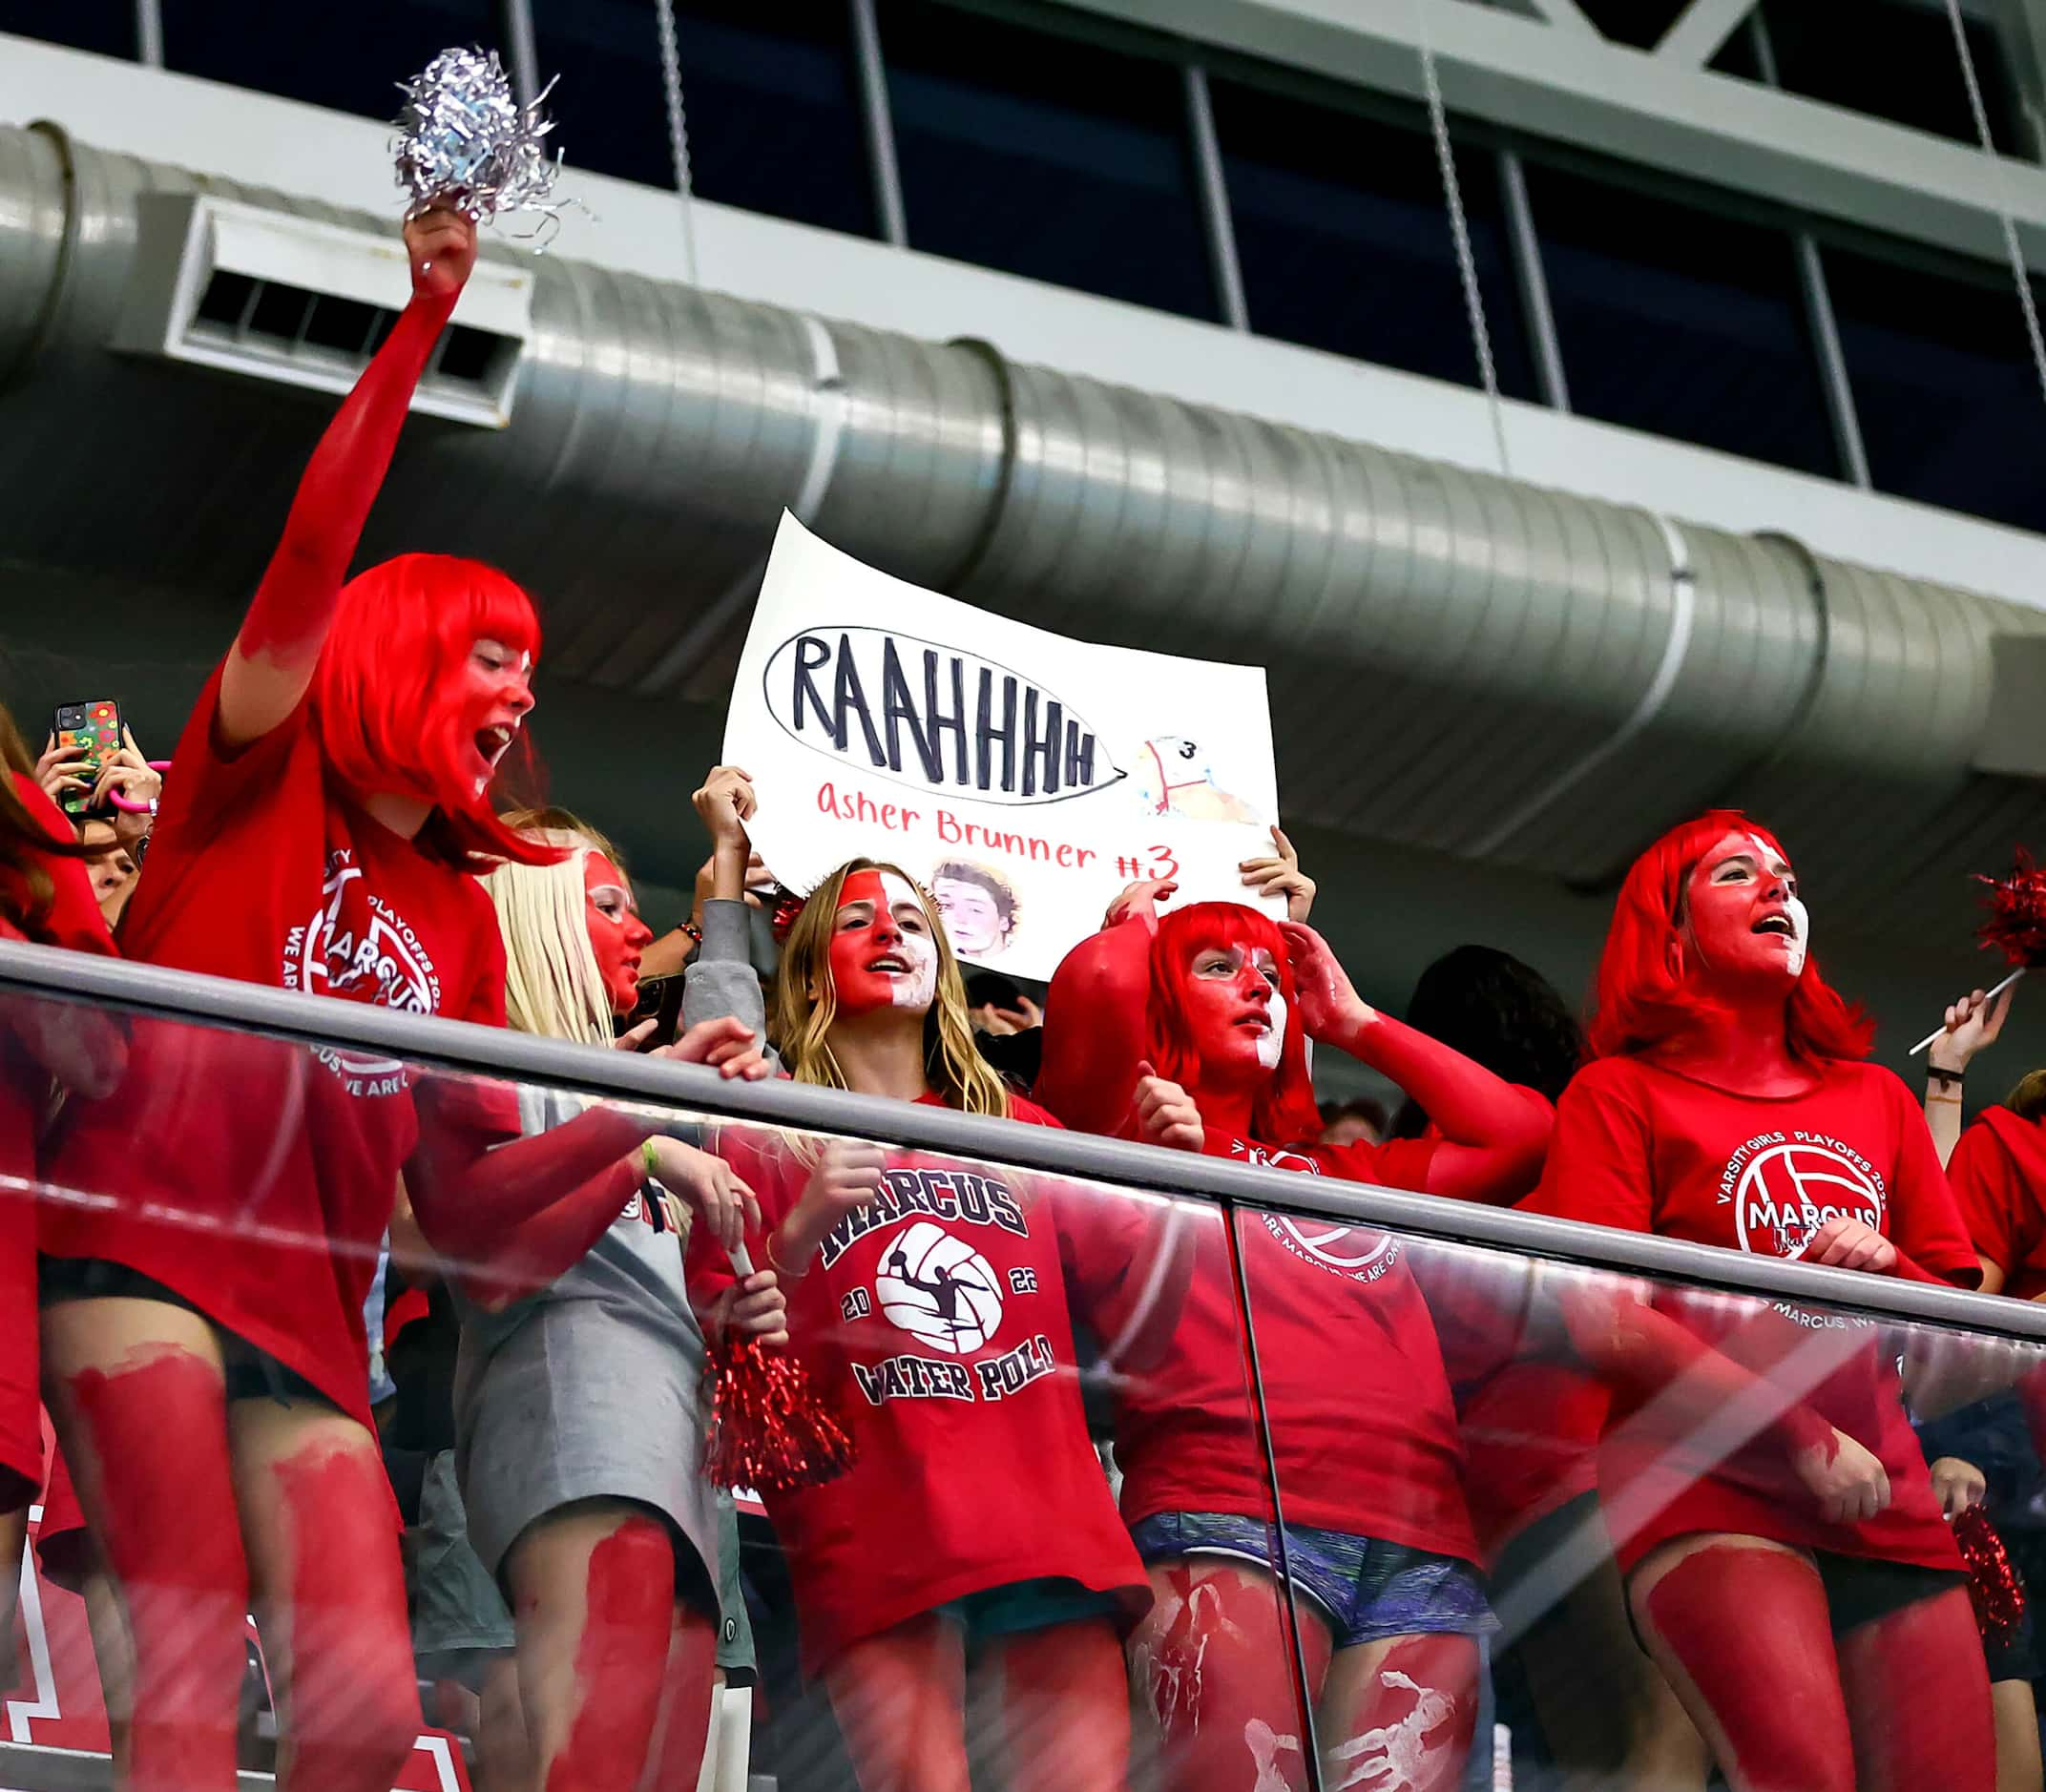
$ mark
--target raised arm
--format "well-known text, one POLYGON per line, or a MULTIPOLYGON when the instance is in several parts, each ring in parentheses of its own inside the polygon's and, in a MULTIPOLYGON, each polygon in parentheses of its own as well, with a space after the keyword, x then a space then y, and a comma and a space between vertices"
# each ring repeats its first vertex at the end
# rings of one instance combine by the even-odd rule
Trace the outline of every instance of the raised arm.
MULTIPOLYGON (((419 1140, 407 1166, 407 1182, 421 1229, 433 1247, 455 1265, 477 1299, 489 1305, 545 1285, 580 1259, 617 1217, 648 1174, 685 1187, 692 1174, 661 1122, 642 1112, 599 1105, 538 1135, 512 1137, 512 1116, 485 1110, 469 1085, 428 1083, 421 1090, 419 1140), (642 1150, 651 1139, 656 1161, 649 1165, 642 1150)), ((765 1071, 748 1030, 729 1019, 694 1030, 665 1053, 682 1061, 708 1063, 729 1076, 757 1076, 765 1071)))
POLYGON ((435 205, 406 221, 405 236, 411 270, 412 298, 323 436, 303 474, 283 531, 224 665, 216 723, 217 745, 230 751, 264 736, 292 715, 308 689, 367 515, 387 470, 415 387, 474 264, 476 250, 475 225, 460 212, 435 205))
POLYGON ((1170 884, 1140 884, 1130 886, 1111 908, 1104 929, 1069 950, 1054 973, 1045 1004, 1042 1063, 1033 1097, 1073 1129, 1112 1136, 1129 1132, 1134 1116, 1134 1095, 1147 1049, 1151 942, 1157 927, 1155 903, 1173 892, 1170 884))
POLYGON ((1284 923, 1304 1025, 1312 1038, 1335 1046, 1390 1079, 1425 1110, 1446 1141, 1433 1154, 1425 1193, 1504 1204, 1524 1196, 1539 1176, 1554 1119, 1547 1102, 1535 1093, 1507 1082, 1469 1058, 1367 1006, 1359 996, 1322 936, 1301 924, 1284 923))
POLYGON ((1964 1116, 1963 1078, 1973 1056, 1997 1039, 2015 991, 2014 986, 1991 1003, 1979 988, 1946 1009, 1943 1031, 1934 1038, 1927 1053, 1927 1085, 1923 1101, 1923 1114, 1942 1167, 1949 1164, 1961 1136, 1964 1116))

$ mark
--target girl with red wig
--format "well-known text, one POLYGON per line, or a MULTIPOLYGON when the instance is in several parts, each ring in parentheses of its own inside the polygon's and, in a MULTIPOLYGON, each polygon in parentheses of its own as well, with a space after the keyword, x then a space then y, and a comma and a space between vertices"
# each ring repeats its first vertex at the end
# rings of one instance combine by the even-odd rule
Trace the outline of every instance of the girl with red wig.
MULTIPOLYGON (((1989 1788, 1994 1776, 1989 1687, 1957 1555, 1901 1402, 1894 1348, 1868 1323, 1783 1302, 1765 1307, 1702 1292, 1607 1287, 1565 1296, 1561 1312, 1574 1344, 1615 1392, 1600 1447, 1600 1485, 1638 1633, 1700 1727, 1734 1792, 1869 1792, 1875 1788, 1989 1788), (1731 1449, 1701 1433, 1745 1413, 1762 1424, 1731 1449)), ((1866 1063, 1871 1029, 1825 981, 1808 954, 1808 919, 1782 846, 1738 813, 1716 810, 1674 830, 1643 854, 1625 878, 1599 967, 1587 1065, 1563 1094, 1536 1211, 1760 1254, 1973 1286, 1976 1261, 1917 1109, 1896 1076, 1866 1063)))
MULTIPOLYGON (((303 1048, 246 1034, 147 1019, 136 1023, 125 1079, 105 1099, 70 1104, 52 1176, 76 1198, 46 1204, 39 1225, 44 1392, 133 1641, 133 1719, 123 1783, 167 1792, 232 1786, 245 1615, 254 1599, 282 1719, 279 1781, 292 1792, 386 1792, 419 1728, 392 1497, 368 1417, 363 1304, 403 1167, 428 1239, 460 1259, 485 1252, 542 1281, 574 1262, 617 1214, 612 1173, 651 1129, 646 1121, 599 1109, 534 1139, 453 1119, 424 1128, 408 1067, 365 1050, 303 1048)), ((407 220, 413 296, 313 452, 278 547, 230 652, 206 685, 176 752, 145 879, 124 920, 132 957, 412 1012, 503 1025, 505 955, 492 906, 472 873, 493 862, 552 863, 558 849, 522 838, 491 814, 488 787, 530 711, 539 627, 526 594, 492 568, 444 556, 407 554, 343 582, 420 378, 475 260, 474 223, 437 205, 407 220)), ((742 1028, 674 1049, 739 1069, 742 1028)))
MULTIPOLYGON (((1263 1405, 1285 1524, 1278 1526, 1246 1386, 1231 1243, 1220 1226, 1201 1230, 1179 1323, 1154 1373, 1127 1376, 1119 1386, 1117 1444, 1124 1515, 1146 1563, 1157 1603, 1130 1644, 1134 1680, 1159 1727, 1167 1783, 1197 1788, 1241 1786, 1253 1761, 1261 1788, 1308 1784, 1294 1674, 1305 1671, 1326 1784, 1389 1783, 1432 1792, 1457 1785, 1475 1721, 1476 1637, 1490 1622, 1462 1490, 1456 1421, 1435 1332, 1400 1240, 1370 1231, 1269 1214, 1241 1223, 1235 1242, 1250 1295, 1263 1405), (1289 1593, 1305 1660, 1295 1661, 1281 1592, 1289 1593)), ((1158 919, 1155 903, 1171 886, 1138 885, 1123 894, 1103 931, 1067 955, 1051 986, 1040 1096, 1070 1124, 1246 1162, 1478 1199, 1511 1199, 1534 1180, 1549 1125, 1548 1104, 1364 1005, 1319 934, 1240 905, 1210 902, 1158 919), (1393 1080, 1427 1108, 1442 1136, 1383 1145, 1323 1145, 1304 1049, 1307 1036, 1343 1049, 1393 1080)), ((1080 1236, 1075 1253, 1083 1265, 1113 1246, 1080 1236)))

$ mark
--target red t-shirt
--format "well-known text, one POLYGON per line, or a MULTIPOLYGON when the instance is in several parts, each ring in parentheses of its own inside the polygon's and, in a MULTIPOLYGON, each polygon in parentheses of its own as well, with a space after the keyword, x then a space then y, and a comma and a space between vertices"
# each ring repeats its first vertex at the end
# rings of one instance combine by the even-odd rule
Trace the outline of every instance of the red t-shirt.
MULTIPOLYGON (((1865 1063, 1829 1061, 1813 1091, 1786 1097, 1740 1096, 1636 1058, 1606 1058, 1582 1071, 1563 1095, 1543 1183, 1526 1205, 1537 1212, 1795 1260, 1826 1220, 1842 1212, 1874 1226, 1924 1269, 1969 1286, 1978 1267, 1918 1108, 1895 1074, 1865 1063)), ((1757 1535, 1797 1546, 1948 1569, 1960 1561, 1931 1491, 1925 1460, 1905 1415, 1892 1346, 1871 1322, 1798 1304, 1658 1286, 1654 1305, 1755 1373, 1764 1375, 1823 1334, 1849 1333, 1858 1340, 1845 1360, 1810 1386, 1810 1374, 1787 1368, 1785 1392, 1880 1457, 1890 1480, 1892 1502, 1868 1523, 1827 1525, 1779 1446, 1765 1433, 1717 1462, 1699 1461, 1688 1422, 1659 1422, 1655 1404, 1616 1398, 1600 1448, 1600 1490, 1608 1510, 1668 1451, 1673 1461, 1656 1470, 1655 1493, 1669 1500, 1614 1543, 1623 1568, 1667 1538, 1698 1531, 1757 1535)))
MULTIPOLYGON (((112 1259, 159 1281, 366 1424, 366 1352, 362 1311, 401 1169, 417 1137, 410 1070, 369 1052, 299 1046, 180 1022, 137 1021, 127 1078, 112 1097, 69 1111, 54 1164, 60 1180, 107 1204, 46 1212, 41 1247, 50 1255, 112 1259)), ((123 922, 127 954, 151 963, 428 1014, 503 1025, 504 952, 493 907, 475 878, 435 861, 359 809, 328 778, 306 706, 230 759, 214 746, 218 669, 178 742, 144 874, 123 922)))
MULTIPOLYGON (((19 991, 0 998, 0 1471, 13 1469, 33 1484, 41 1474, 35 1258, 39 1204, 30 1189, 37 1177, 36 1133, 51 1095, 52 1074, 19 1039, 10 1021, 54 1017, 45 999, 19 991)), ((115 950, 82 861, 69 856, 35 854, 50 882, 50 900, 26 931, 4 919, 7 912, 25 912, 34 893, 10 867, 0 865, 0 888, 10 900, 0 910, 0 936, 111 955, 115 950)), ((74 835, 61 811, 28 775, 14 772, 13 784, 29 814, 56 842, 71 842, 74 835)))
MULTIPOLYGON (((846 1423, 857 1450, 851 1470, 830 1483, 767 1500, 802 1614, 804 1657, 813 1673, 851 1644, 967 1594, 1037 1577, 1063 1577, 1123 1596, 1133 1618, 1150 1604, 1144 1574, 1113 1501, 1080 1406, 1061 1251, 1069 1206, 1107 1198, 1051 1179, 906 1151, 888 1152, 887 1196, 843 1218, 804 1273, 786 1284, 792 1346, 846 1423)), ((768 1232, 798 1203, 811 1169, 779 1135, 726 1127, 716 1147, 755 1190, 768 1232)), ((690 1281, 699 1291, 731 1280, 725 1260, 698 1226, 691 1241, 690 1281)), ((1056 1126, 1044 1111, 1017 1098, 1013 1118, 1056 1126)))
POLYGON ((2002 1267, 2006 1280, 2002 1292, 2016 1299, 2033 1300, 2046 1292, 2046 1125, 2000 1107, 1988 1110, 1961 1135, 1948 1165, 1948 1176, 1977 1252, 2002 1267))
MULTIPOLYGON (((1377 1231, 1307 1217, 1244 1212, 1238 1232, 1284 1512, 1287 1523, 1339 1531, 1474 1560, 1475 1551, 1461 1487, 1462 1455, 1436 1333, 1401 1241, 1377 1231)), ((1133 1524, 1160 1511, 1209 1511, 1270 1519, 1272 1501, 1249 1383, 1229 1244, 1220 1217, 1196 1216, 1195 1270, 1166 1360, 1149 1373, 1131 1373, 1119 1389, 1117 1444, 1124 1516, 1133 1524)), ((1207 1155, 1393 1187, 1424 1188, 1434 1146, 1427 1141, 1270 1149, 1209 1129, 1207 1155)), ((1095 1286, 1090 1265, 1111 1268, 1128 1258, 1117 1240, 1096 1229, 1075 1234, 1078 1280, 1097 1332, 1114 1335, 1129 1292, 1095 1286)))
POLYGON ((1415 1271, 1435 1323, 1458 1417, 1466 1466, 1464 1482, 1472 1520, 1485 1562, 1495 1566, 1506 1544, 1530 1524, 1597 1488, 1597 1448, 1608 1400, 1605 1387, 1576 1365, 1558 1327, 1532 1336, 1527 1323, 1534 1292, 1535 1265, 1530 1261, 1490 1251, 1460 1251, 1439 1246, 1417 1255, 1415 1271))

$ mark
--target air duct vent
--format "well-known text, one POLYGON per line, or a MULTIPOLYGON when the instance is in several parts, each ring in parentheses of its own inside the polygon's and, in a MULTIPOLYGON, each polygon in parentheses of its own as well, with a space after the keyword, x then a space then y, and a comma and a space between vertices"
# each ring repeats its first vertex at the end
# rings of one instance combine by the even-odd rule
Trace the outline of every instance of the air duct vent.
MULTIPOLYGON (((148 195, 143 201, 134 271, 115 340, 119 348, 336 393, 346 392, 393 323, 407 284, 401 241, 209 196, 148 195)), ((413 400, 413 408, 486 427, 507 427, 530 328, 532 282, 529 273, 480 262, 413 400)))

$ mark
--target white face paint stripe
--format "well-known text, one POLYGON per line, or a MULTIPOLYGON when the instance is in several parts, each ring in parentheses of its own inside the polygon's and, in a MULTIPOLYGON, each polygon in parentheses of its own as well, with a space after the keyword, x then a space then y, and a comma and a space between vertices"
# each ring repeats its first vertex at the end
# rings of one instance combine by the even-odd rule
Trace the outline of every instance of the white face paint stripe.
POLYGON ((1276 1071, 1284 1055, 1288 1016, 1287 1006, 1282 994, 1275 989, 1271 993, 1268 1011, 1271 1028, 1257 1041, 1257 1056, 1261 1067, 1268 1071, 1276 1071))
MULTIPOLYGON (((938 965, 937 946, 928 934, 902 931, 901 953, 910 968, 907 975, 890 980, 893 1005, 915 1010, 929 1009, 934 1000, 938 965)), ((929 919, 920 896, 906 879, 891 871, 881 872, 882 890, 892 919, 897 906, 908 904, 928 924, 929 919)))
POLYGON ((1801 900, 1792 897, 1786 906, 1794 932, 1793 949, 1789 961, 1789 968, 1793 976, 1801 974, 1808 956, 1809 921, 1807 909, 1801 900))

